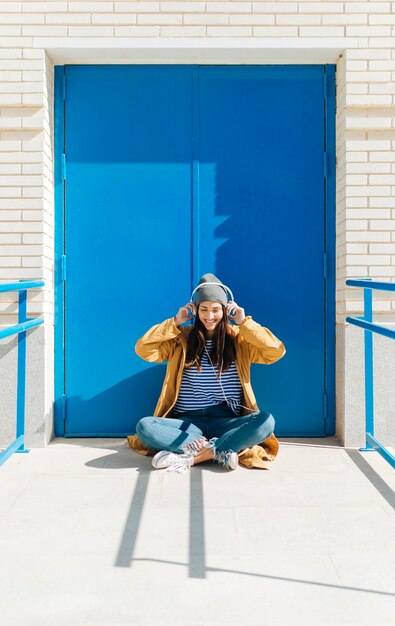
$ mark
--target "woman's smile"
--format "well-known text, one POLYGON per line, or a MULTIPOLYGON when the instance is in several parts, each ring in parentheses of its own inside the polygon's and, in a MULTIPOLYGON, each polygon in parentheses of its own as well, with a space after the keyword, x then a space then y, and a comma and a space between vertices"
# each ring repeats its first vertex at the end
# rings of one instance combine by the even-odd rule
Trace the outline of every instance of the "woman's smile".
POLYGON ((198 316, 201 322, 204 326, 207 334, 205 335, 211 339, 217 327, 220 323, 223 317, 223 309, 221 303, 212 301, 204 301, 199 305, 198 310, 198 316))

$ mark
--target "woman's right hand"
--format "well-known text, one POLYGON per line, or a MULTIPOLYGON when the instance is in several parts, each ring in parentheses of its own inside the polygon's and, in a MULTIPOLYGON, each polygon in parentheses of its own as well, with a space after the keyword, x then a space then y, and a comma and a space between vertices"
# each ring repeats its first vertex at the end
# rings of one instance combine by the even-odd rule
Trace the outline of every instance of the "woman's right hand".
POLYGON ((175 322, 177 326, 179 326, 189 320, 197 314, 197 310, 195 305, 193 302, 189 302, 188 304, 180 308, 175 318, 175 322), (189 316, 188 312, 188 309, 191 310, 191 314, 189 316))

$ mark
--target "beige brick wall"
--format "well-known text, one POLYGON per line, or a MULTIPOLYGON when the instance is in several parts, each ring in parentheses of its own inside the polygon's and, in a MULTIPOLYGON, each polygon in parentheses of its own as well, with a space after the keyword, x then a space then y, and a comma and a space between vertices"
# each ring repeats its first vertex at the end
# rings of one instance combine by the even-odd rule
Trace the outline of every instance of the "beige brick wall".
MULTIPOLYGON (((370 49, 346 49, 337 66, 337 128, 336 133, 337 157, 337 318, 340 323, 346 315, 363 313, 362 291, 345 288, 344 280, 354 277, 369 277, 373 279, 394 282, 395 274, 395 110, 395 63, 395 48, 377 47, 381 40, 369 40, 370 49)), ((390 293, 374 292, 374 305, 375 319, 381 322, 394 322, 395 301, 390 293)), ((395 23, 394 14, 369 16, 369 24, 375 16, 374 23, 395 23)), ((392 36, 394 27, 390 25, 392 36)), ((380 3, 369 3, 373 6, 380 3)))
MULTIPOLYGON (((53 250, 54 242, 52 105, 53 101, 53 50, 65 49, 96 50, 106 50, 106 56, 90 56, 87 62, 111 62, 111 49, 141 45, 155 47, 171 41, 181 49, 193 42, 210 45, 217 42, 272 48, 271 60, 262 62, 282 62, 276 56, 276 49, 324 48, 336 45, 341 51, 337 60, 337 118, 336 122, 337 160, 337 321, 342 322, 346 314, 362 312, 361 292, 343 288, 346 277, 369 277, 387 281, 395 278, 395 2, 336 2, 247 2, 243 1, 135 2, 38 2, 26 0, 22 2, 0 2, 0 282, 23 278, 40 278, 46 281, 45 291, 31 294, 28 307, 29 315, 44 313, 49 321, 53 310, 53 250)), ((395 310, 395 302, 389 295, 376 294, 375 314, 378 321, 391 321, 395 310)), ((11 293, 0 297, 1 324, 14 321, 15 299, 11 293)))

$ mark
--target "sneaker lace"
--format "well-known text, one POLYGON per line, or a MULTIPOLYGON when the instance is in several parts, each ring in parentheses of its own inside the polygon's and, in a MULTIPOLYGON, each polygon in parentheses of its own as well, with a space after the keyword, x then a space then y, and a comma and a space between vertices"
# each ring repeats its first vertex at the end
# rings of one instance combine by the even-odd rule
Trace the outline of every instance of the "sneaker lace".
POLYGON ((180 473, 184 473, 188 471, 190 468, 192 464, 192 457, 189 455, 177 455, 179 458, 167 468, 167 471, 171 472, 171 471, 180 473))
POLYGON ((214 456, 214 459, 225 468, 228 469, 230 460, 231 459, 232 451, 224 451, 222 452, 216 452, 214 456))

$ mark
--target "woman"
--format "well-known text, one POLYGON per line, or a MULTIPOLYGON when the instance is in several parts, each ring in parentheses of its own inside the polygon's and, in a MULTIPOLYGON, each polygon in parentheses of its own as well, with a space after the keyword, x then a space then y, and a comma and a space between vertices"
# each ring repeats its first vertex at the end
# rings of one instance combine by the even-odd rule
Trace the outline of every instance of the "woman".
POLYGON ((156 452, 151 464, 158 469, 184 471, 203 461, 214 460, 227 469, 236 469, 239 459, 249 467, 265 467, 262 459, 272 460, 277 453, 278 443, 273 433, 275 423, 272 415, 258 409, 250 382, 250 362, 268 364, 276 362, 285 354, 285 346, 270 331, 254 321, 234 301, 232 292, 212 274, 204 274, 192 294, 190 303, 180 308, 176 316, 154 326, 137 341, 135 348, 138 355, 149 362, 168 362, 163 388, 153 416, 144 417, 136 424, 136 435, 128 437, 130 447, 143 454, 156 452), (193 327, 181 325, 195 316, 193 327), (234 326, 228 322, 228 315, 233 316, 234 326), (260 448, 264 455, 252 448, 260 448), (228 291, 232 297, 228 303, 228 291), (195 302, 192 296, 197 292, 195 302))

